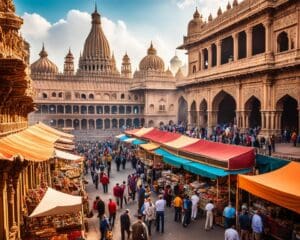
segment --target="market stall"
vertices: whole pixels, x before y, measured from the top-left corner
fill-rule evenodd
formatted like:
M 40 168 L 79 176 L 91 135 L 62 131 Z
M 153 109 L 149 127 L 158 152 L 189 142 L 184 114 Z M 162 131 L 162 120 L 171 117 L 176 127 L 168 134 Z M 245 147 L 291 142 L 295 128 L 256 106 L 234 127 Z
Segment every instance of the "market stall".
M 238 182 L 237 187 L 257 197 L 251 199 L 252 205 L 249 202 L 251 208 L 259 209 L 264 217 L 266 226 L 269 231 L 268 234 L 278 239 L 292 239 L 293 232 L 300 237 L 300 230 L 299 226 L 300 220 L 300 190 L 298 181 L 300 169 L 300 163 L 292 162 L 279 169 L 269 173 L 254 176 L 238 175 Z M 236 203 L 236 207 L 240 206 L 240 194 L 237 194 Z M 280 214 L 283 210 L 287 214 Z
M 67 240 L 72 239 L 76 239 L 83 236 L 83 226 L 82 203 L 82 197 L 74 196 L 57 191 L 49 187 L 45 192 L 43 196 L 37 206 L 26 220 L 26 234 L 25 239 L 65 239 Z

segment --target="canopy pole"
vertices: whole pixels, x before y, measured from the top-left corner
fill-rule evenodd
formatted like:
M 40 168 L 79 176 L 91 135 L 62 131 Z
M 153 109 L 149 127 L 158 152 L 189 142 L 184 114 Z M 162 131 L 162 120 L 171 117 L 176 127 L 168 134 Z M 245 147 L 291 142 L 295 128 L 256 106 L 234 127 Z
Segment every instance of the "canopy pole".
M 228 187 L 229 185 L 228 190 L 229 190 L 228 193 L 228 199 L 230 203 L 231 199 L 231 187 L 230 174 L 228 176 Z
M 217 177 L 217 201 L 219 198 L 219 181 Z
M 239 228 L 238 223 L 239 223 L 238 219 L 239 205 L 239 182 L 237 178 L 236 196 L 236 225 L 238 230 Z

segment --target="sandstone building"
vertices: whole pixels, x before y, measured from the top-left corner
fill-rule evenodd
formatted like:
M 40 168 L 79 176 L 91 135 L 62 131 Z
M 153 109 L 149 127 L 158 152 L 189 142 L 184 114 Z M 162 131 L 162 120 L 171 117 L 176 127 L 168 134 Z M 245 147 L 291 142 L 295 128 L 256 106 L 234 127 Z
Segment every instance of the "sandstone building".
M 31 73 L 38 96 L 35 100 L 38 109 L 31 117 L 31 122 L 42 121 L 59 128 L 73 128 L 80 133 L 92 130 L 96 135 L 104 130 L 117 130 L 124 126 L 157 126 L 170 123 L 188 122 L 189 126 L 206 127 L 209 133 L 217 124 L 228 123 L 236 124 L 243 132 L 250 127 L 261 126 L 263 135 L 275 134 L 279 135 L 283 129 L 299 129 L 300 73 L 299 69 L 300 59 L 300 2 L 293 0 L 245 0 L 239 3 L 235 0 L 228 4 L 226 11 L 219 10 L 215 18 L 210 15 L 206 22 L 197 9 L 188 25 L 188 30 L 183 43 L 179 48 L 187 50 L 188 58 L 188 76 L 184 77 L 180 68 L 174 77 L 169 69 L 165 69 L 164 62 L 157 54 L 152 44 L 149 48 L 146 57 L 141 60 L 138 71 L 132 74 L 129 56 L 125 53 L 120 74 L 117 69 L 114 58 L 110 51 L 109 44 L 101 28 L 100 16 L 96 10 L 92 15 L 92 29 L 84 45 L 77 72 L 75 72 L 72 52 L 67 54 L 63 73 L 59 73 L 55 64 L 48 59 L 47 54 L 43 48 L 40 59 L 31 66 Z M 174 57 L 171 62 L 172 72 L 180 62 Z
M 117 68 L 114 56 L 111 52 L 109 44 L 102 29 L 100 16 L 96 8 L 92 16 L 92 26 L 89 34 L 85 41 L 83 51 L 80 57 L 78 69 L 75 73 L 74 64 L 74 58 L 70 49 L 66 56 L 63 73 L 59 73 L 56 65 L 50 60 L 44 46 L 40 53 L 40 59 L 31 65 L 31 75 L 37 95 L 35 100 L 37 111 L 31 115 L 31 123 L 42 121 L 54 127 L 61 128 L 71 128 L 81 137 L 88 132 L 93 134 L 89 136 L 102 136 L 124 127 L 165 124 L 171 121 L 176 123 L 176 98 L 174 94 L 175 90 L 175 79 L 170 70 L 165 70 L 164 62 L 157 54 L 156 50 L 151 43 L 146 56 L 141 60 L 138 71 L 132 74 L 130 59 L 127 53 L 124 55 L 120 73 Z

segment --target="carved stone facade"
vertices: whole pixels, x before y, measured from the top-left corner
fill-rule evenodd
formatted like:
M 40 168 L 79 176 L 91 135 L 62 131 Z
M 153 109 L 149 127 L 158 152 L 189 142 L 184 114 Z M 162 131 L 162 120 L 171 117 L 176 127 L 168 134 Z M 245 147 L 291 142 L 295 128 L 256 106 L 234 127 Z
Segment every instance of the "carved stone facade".
M 184 39 L 184 43 L 178 48 L 187 50 L 189 61 L 189 76 L 178 83 L 176 88 L 184 90 L 182 96 L 187 103 L 189 114 L 189 126 L 208 127 L 209 134 L 217 124 L 228 123 L 236 124 L 243 131 L 251 127 L 261 126 L 263 135 L 280 134 L 284 128 L 299 131 L 300 127 L 299 115 L 300 93 L 300 6 L 299 1 L 277 0 L 273 1 L 263 0 L 245 0 L 218 15 L 215 19 L 210 18 L 208 22 L 203 21 L 198 11 L 194 15 L 194 19 L 189 23 L 187 35 Z

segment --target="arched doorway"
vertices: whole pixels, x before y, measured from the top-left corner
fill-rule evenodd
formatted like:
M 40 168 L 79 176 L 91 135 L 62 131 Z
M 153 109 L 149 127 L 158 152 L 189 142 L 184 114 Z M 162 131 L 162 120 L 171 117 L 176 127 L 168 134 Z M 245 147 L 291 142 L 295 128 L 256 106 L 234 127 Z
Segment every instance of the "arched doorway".
M 279 52 L 287 51 L 289 48 L 289 41 L 288 34 L 284 31 L 280 33 L 277 38 L 278 49 L 278 53 Z
M 89 127 L 89 129 L 92 129 L 90 130 L 95 129 L 95 121 L 93 119 L 89 119 L 88 123 Z
M 199 113 L 200 127 L 206 128 L 207 126 L 207 122 L 208 118 L 207 109 L 208 108 L 207 101 L 204 99 L 203 99 L 200 104 L 199 109 Z
M 231 95 L 224 91 L 222 91 L 216 95 L 213 101 L 213 108 L 216 112 L 217 110 L 217 124 L 234 124 L 235 120 L 236 103 L 234 98 Z
M 294 130 L 298 133 L 299 120 L 298 111 L 298 105 L 297 100 L 288 95 L 286 95 L 280 99 L 277 103 L 276 109 L 281 112 L 281 130 L 285 129 L 290 131 L 294 131 Z
M 154 127 L 154 121 L 152 120 L 151 119 L 148 123 L 148 127 Z
M 191 124 L 192 126 L 196 126 L 197 124 L 197 118 L 198 120 L 197 115 L 197 110 L 196 103 L 194 100 L 191 105 L 190 112 L 190 116 Z
M 81 122 L 81 129 L 83 130 L 87 130 L 87 120 L 86 119 L 82 119 Z
M 138 128 L 140 125 L 140 120 L 137 118 L 135 118 L 133 122 L 134 127 Z
M 261 107 L 261 103 L 260 102 L 256 97 L 253 96 L 246 102 L 245 107 L 246 112 L 247 110 L 248 118 L 248 127 L 253 128 L 260 126 L 261 126 L 261 115 L 260 111 Z
M 186 125 L 187 121 L 188 107 L 187 101 L 182 97 L 180 97 L 178 101 L 178 122 L 179 124 L 181 123 L 185 123 Z

